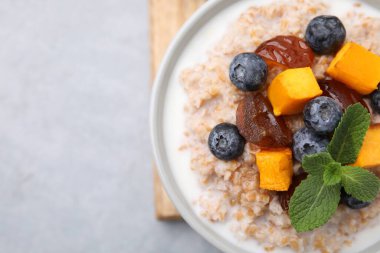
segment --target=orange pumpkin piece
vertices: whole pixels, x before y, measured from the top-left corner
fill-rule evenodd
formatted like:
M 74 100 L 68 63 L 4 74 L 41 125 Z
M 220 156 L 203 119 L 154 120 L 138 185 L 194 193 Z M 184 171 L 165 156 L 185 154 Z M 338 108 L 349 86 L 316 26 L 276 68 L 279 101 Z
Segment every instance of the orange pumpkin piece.
M 366 168 L 370 168 L 380 166 L 380 124 L 376 124 L 378 125 L 372 125 L 367 132 L 363 144 L 356 162 L 352 165 L 354 166 L 358 166 Z
M 272 105 L 275 116 L 297 114 L 302 112 L 307 102 L 316 97 L 322 95 L 323 91 L 321 90 L 315 77 L 310 67 L 303 68 L 289 69 L 277 75 L 268 88 L 268 97 Z
M 278 191 L 287 191 L 291 183 L 293 174 L 293 168 L 292 153 L 291 149 L 287 148 L 285 149 L 263 150 L 256 154 L 256 163 L 260 173 L 260 188 L 269 190 Z
M 376 89 L 380 81 L 380 56 L 377 55 L 369 51 L 365 48 L 355 43 L 351 42 L 345 45 L 338 53 L 327 70 L 328 74 L 335 79 L 345 84 L 350 88 L 355 90 L 359 93 L 363 95 L 369 94 Z

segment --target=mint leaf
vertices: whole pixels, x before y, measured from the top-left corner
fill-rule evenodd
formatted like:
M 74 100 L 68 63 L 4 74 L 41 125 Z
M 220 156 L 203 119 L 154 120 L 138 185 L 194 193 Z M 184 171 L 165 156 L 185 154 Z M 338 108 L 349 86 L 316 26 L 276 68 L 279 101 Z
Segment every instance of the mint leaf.
M 334 135 L 328 147 L 328 151 L 335 160 L 343 164 L 350 164 L 355 162 L 360 150 L 365 136 L 370 124 L 370 115 L 367 109 L 363 107 L 360 103 L 358 103 L 348 107 L 335 131 Z
M 372 201 L 376 198 L 380 188 L 380 181 L 378 177 L 372 173 L 364 169 L 359 167 L 346 166 L 342 168 L 342 184 L 346 192 L 356 198 L 362 201 Z
M 327 185 L 335 185 L 339 183 L 340 183 L 342 174 L 341 167 L 342 167 L 341 164 L 334 162 L 332 163 L 331 163 L 326 166 L 325 167 L 323 177 L 324 183 Z
M 322 175 L 324 170 L 324 167 L 334 161 L 329 153 L 325 152 L 324 152 L 316 154 L 310 155 L 305 156 L 302 161 L 302 168 L 308 173 L 312 175 Z
M 335 212 L 339 203 L 340 197 L 340 186 L 339 184 L 331 186 L 324 184 L 322 177 L 318 176 L 309 175 L 296 189 L 289 203 L 289 213 L 292 224 L 297 231 L 298 232 L 305 232 L 316 228 L 326 223 Z
M 358 167 L 342 166 L 342 164 L 349 164 L 355 162 L 361 148 L 365 136 L 370 124 L 370 116 L 367 109 L 358 103 L 348 107 L 340 122 L 328 147 L 328 152 L 305 156 L 302 162 L 302 166 L 309 175 L 296 189 L 290 200 L 289 207 L 289 214 L 293 227 L 299 232 L 305 232 L 316 228 L 326 223 L 335 212 L 340 200 L 340 190 L 342 185 L 347 193 L 362 201 L 373 201 L 379 192 L 380 188 L 380 179 L 370 172 Z

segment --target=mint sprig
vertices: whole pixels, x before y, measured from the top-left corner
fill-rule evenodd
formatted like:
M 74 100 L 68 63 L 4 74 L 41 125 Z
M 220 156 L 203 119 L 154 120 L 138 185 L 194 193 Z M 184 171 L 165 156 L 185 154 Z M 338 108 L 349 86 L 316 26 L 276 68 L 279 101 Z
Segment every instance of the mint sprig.
M 355 162 L 362 146 L 364 138 L 370 125 L 370 116 L 368 112 L 362 105 L 358 103 L 347 108 L 340 122 L 328 147 L 328 152 L 305 156 L 302 162 L 302 167 L 309 175 L 296 189 L 289 203 L 289 213 L 292 225 L 299 232 L 305 232 L 319 227 L 326 223 L 336 211 L 340 198 L 340 190 L 342 186 L 347 193 L 362 201 L 373 201 L 378 195 L 380 188 L 380 181 L 378 177 L 372 173 L 360 167 L 344 166 Z

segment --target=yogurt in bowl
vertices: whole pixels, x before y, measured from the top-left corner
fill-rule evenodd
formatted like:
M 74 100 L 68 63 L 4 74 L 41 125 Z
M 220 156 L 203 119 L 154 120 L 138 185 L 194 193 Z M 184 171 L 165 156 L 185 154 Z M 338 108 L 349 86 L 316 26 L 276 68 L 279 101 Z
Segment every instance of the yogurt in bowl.
M 169 194 L 185 219 L 199 232 L 221 249 L 230 252 L 265 252 L 271 250 L 278 252 L 372 252 L 368 248 L 378 242 L 379 223 L 380 199 L 376 200 L 368 207 L 359 211 L 340 206 L 337 212 L 326 225 L 310 232 L 299 234 L 292 228 L 288 215 L 280 205 L 278 195 L 259 188 L 259 175 L 255 162 L 255 155 L 257 151 L 254 146 L 247 145 L 243 155 L 238 161 L 224 162 L 213 157 L 208 148 L 207 139 L 212 127 L 221 122 L 235 123 L 236 111 L 239 101 L 244 97 L 244 93 L 236 89 L 229 80 L 228 69 L 233 57 L 242 52 L 254 52 L 261 43 L 276 36 L 289 34 L 303 38 L 308 23 L 313 17 L 324 14 L 336 15 L 341 19 L 347 30 L 347 40 L 356 42 L 376 53 L 380 54 L 380 26 L 379 11 L 368 6 L 351 1 L 337 1 L 330 3 L 323 1 L 299 1 L 266 1 L 238 1 L 224 5 L 217 1 L 209 3 L 196 18 L 200 20 L 206 17 L 207 7 L 215 10 L 210 20 L 202 22 L 202 27 L 189 35 L 190 23 L 182 34 L 172 48 L 172 55 L 167 58 L 158 80 L 153 102 L 153 139 L 156 157 L 160 168 L 160 173 Z M 317 56 L 312 70 L 318 79 L 324 78 L 326 69 L 334 56 Z M 302 124 L 302 120 L 293 115 L 289 120 L 295 132 Z M 279 73 L 269 71 L 268 84 Z M 372 251 L 379 250 L 379 246 L 375 245 Z M 298 172 L 299 166 L 295 166 L 294 171 Z M 164 99 L 163 103 L 159 103 L 159 99 Z

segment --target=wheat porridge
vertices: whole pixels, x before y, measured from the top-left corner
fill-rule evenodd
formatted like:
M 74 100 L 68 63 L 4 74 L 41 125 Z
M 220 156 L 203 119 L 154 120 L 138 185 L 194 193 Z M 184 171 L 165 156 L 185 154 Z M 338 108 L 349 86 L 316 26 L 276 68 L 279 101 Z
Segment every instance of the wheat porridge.
M 215 46 L 209 50 L 205 61 L 182 70 L 180 81 L 186 91 L 187 101 L 184 109 L 185 115 L 185 140 L 181 149 L 190 153 L 190 168 L 197 176 L 202 185 L 202 191 L 194 202 L 201 215 L 214 223 L 230 222 L 230 233 L 241 240 L 256 240 L 268 251 L 286 247 L 290 248 L 296 252 L 309 252 L 313 250 L 320 252 L 339 252 L 343 245 L 350 245 L 357 232 L 367 227 L 380 212 L 380 196 L 364 207 L 353 208 L 341 203 L 325 224 L 319 224 L 314 228 L 299 232 L 292 224 L 289 207 L 290 189 L 307 177 L 295 151 L 296 133 L 305 128 L 304 114 L 295 105 L 298 101 L 290 101 L 291 107 L 286 102 L 282 86 L 290 77 L 306 75 L 301 81 L 305 83 L 310 73 L 303 71 L 308 65 L 320 86 L 314 95 L 305 94 L 313 89 L 304 88 L 300 92 L 309 98 L 303 102 L 302 107 L 313 99 L 322 95 L 333 98 L 337 91 L 329 89 L 345 82 L 332 74 L 327 74 L 329 67 L 343 45 L 331 52 L 317 52 L 310 41 L 306 42 L 305 33 L 311 20 L 315 17 L 328 14 L 332 15 L 329 4 L 325 1 L 313 0 L 295 0 L 293 1 L 276 1 L 276 4 L 252 7 L 243 12 L 238 19 L 230 25 Z M 380 19 L 366 16 L 360 12 L 361 4 L 355 3 L 350 10 L 338 15 L 346 30 L 345 44 L 352 42 L 368 50 L 373 54 L 380 55 Z M 263 86 L 256 91 L 242 89 L 231 81 L 231 63 L 237 55 L 249 52 L 261 56 L 267 64 L 267 72 Z M 244 141 L 235 150 L 241 149 L 240 156 L 226 159 L 218 157 L 218 151 L 210 152 L 210 134 L 216 125 L 226 123 L 236 125 Z M 262 50 L 263 43 L 279 36 L 290 36 L 275 39 L 285 41 L 291 37 L 290 43 L 299 47 L 293 54 L 288 52 L 279 59 L 277 51 L 267 47 Z M 371 128 L 376 128 L 378 123 L 376 110 L 371 106 L 369 93 L 358 89 L 356 102 L 360 102 L 371 111 Z M 276 116 L 269 112 L 271 119 L 251 119 L 273 106 Z M 290 66 L 291 56 L 302 54 L 303 59 Z M 378 164 L 375 160 L 367 170 L 377 173 Z M 270 171 L 276 162 L 282 167 L 275 174 Z M 267 123 L 279 118 L 273 129 Z M 248 128 L 254 123 L 258 124 L 256 131 Z M 345 100 L 341 98 L 340 105 L 346 110 Z M 289 70 L 299 70 L 299 73 L 285 74 Z M 259 164 L 267 164 L 268 168 L 258 169 Z M 264 137 L 256 134 L 265 128 Z M 291 156 L 290 160 L 283 160 L 286 155 Z M 321 137 L 320 144 L 324 141 L 328 137 Z M 291 171 L 284 172 L 291 164 Z M 345 92 L 340 93 L 336 96 L 345 96 Z M 327 79 L 332 76 L 339 81 Z M 237 78 L 245 73 L 238 72 Z M 367 167 L 366 163 L 358 166 Z M 259 109 L 262 104 L 264 109 Z

